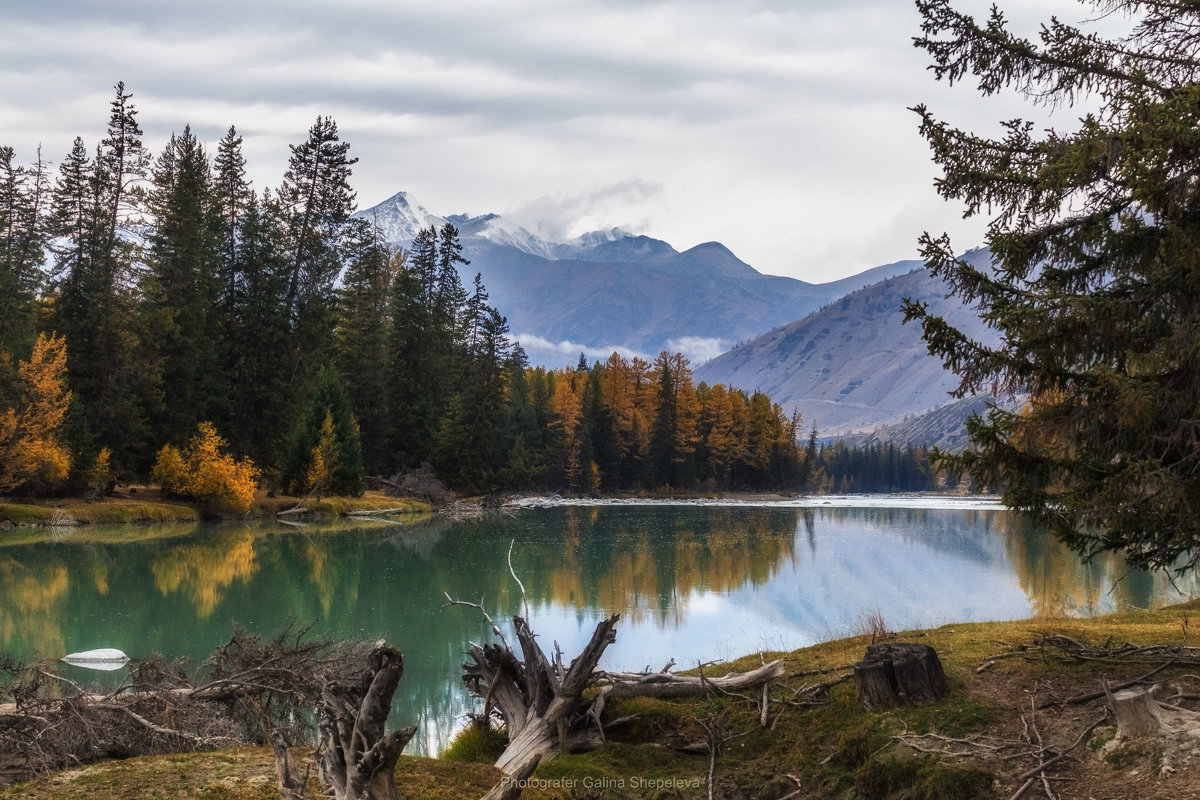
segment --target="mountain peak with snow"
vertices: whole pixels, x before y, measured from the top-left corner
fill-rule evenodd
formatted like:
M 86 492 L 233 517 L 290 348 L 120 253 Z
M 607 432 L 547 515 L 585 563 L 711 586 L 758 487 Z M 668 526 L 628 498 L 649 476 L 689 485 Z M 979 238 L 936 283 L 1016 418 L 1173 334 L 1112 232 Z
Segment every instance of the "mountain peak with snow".
M 463 213 L 443 217 L 431 213 L 408 192 L 401 191 L 377 205 L 358 212 L 353 216 L 373 221 L 379 230 L 384 241 L 403 247 L 408 247 L 421 229 L 452 223 L 458 228 L 463 238 L 476 237 L 496 245 L 513 247 L 528 254 L 551 260 L 572 258 L 582 251 L 590 250 L 598 246 L 633 236 L 615 227 L 608 230 L 586 233 L 571 242 L 562 243 L 550 241 L 494 213 L 475 216 Z
M 448 219 L 433 214 L 406 192 L 401 191 L 371 208 L 357 212 L 354 216 L 367 219 L 375 225 L 384 241 L 400 245 L 405 247 L 409 246 L 420 230 L 431 227 L 440 227 L 446 223 Z

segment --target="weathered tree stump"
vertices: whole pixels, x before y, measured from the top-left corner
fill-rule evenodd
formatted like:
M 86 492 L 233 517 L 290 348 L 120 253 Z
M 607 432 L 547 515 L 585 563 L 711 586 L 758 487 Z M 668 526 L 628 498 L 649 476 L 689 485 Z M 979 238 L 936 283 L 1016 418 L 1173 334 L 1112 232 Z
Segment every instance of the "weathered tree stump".
M 552 660 L 545 655 L 524 618 L 513 617 L 514 628 L 523 655 L 519 659 L 507 644 L 473 645 L 467 653 L 471 660 L 463 664 L 463 680 L 472 693 L 485 700 L 488 714 L 494 709 L 502 719 L 509 738 L 508 745 L 494 766 L 511 776 L 528 774 L 537 764 L 570 747 L 571 729 L 578 723 L 586 724 L 592 700 L 585 700 L 582 693 L 598 680 L 596 665 L 606 648 L 615 641 L 615 627 L 619 617 L 614 615 L 598 624 L 585 648 L 567 667 L 562 664 L 560 652 Z
M 355 684 L 346 684 L 330 679 L 324 687 L 319 715 L 320 746 L 317 755 L 317 770 L 322 797 L 337 800 L 399 800 L 400 794 L 395 784 L 394 771 L 401 752 L 414 735 L 415 727 L 384 734 L 392 700 L 403 672 L 403 659 L 399 651 L 380 642 L 370 653 L 367 666 Z M 290 758 L 284 738 L 276 732 L 272 739 L 280 793 L 282 800 L 309 800 L 310 796 L 305 775 L 301 775 Z
M 1117 723 L 1118 735 L 1125 737 L 1135 737 L 1155 735 L 1165 731 L 1167 724 L 1163 718 L 1158 703 L 1144 687 L 1134 687 L 1112 693 L 1109 698 L 1109 705 L 1114 714 Z
M 946 678 L 939 658 L 933 648 L 927 645 L 901 642 L 875 644 L 868 646 L 864 659 L 854 665 L 853 669 L 858 701 L 867 710 L 894 707 L 905 703 L 917 705 L 930 703 L 944 696 L 947 690 Z

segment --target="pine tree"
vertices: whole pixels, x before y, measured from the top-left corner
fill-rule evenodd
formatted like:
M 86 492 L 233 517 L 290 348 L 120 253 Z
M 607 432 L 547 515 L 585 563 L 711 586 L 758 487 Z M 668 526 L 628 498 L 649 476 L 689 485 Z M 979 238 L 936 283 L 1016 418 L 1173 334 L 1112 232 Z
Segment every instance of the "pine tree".
M 355 194 L 349 184 L 352 166 L 358 160 L 348 156 L 349 144 L 340 141 L 336 123 L 329 117 L 318 117 L 304 143 L 291 146 L 291 156 L 278 197 L 287 219 L 289 270 L 284 306 L 292 334 L 290 386 L 302 388 L 318 367 L 317 354 L 327 351 L 332 345 L 334 283 L 340 272 L 342 228 L 355 208 Z
M 973 76 L 984 96 L 1010 87 L 1039 102 L 1068 105 L 1080 98 L 1095 100 L 1099 110 L 1082 115 L 1075 130 L 1036 132 L 1032 121 L 1006 121 L 1003 136 L 993 139 L 955 129 L 918 106 L 922 131 L 943 174 L 936 184 L 941 196 L 964 203 L 966 215 L 992 214 L 987 237 L 995 269 L 974 268 L 954 256 L 948 237 L 923 236 L 921 249 L 928 265 L 999 334 L 995 348 L 973 342 L 916 303 L 907 304 L 907 317 L 921 320 L 928 345 L 961 377 L 960 396 L 995 387 L 1029 393 L 1029 407 L 1017 413 L 994 408 L 969 426 L 973 450 L 947 461 L 985 485 L 1003 485 L 1006 504 L 1030 512 L 1083 554 L 1122 550 L 1136 566 L 1192 568 L 1200 561 L 1200 476 L 1195 409 L 1200 408 L 1200 198 L 1194 190 L 1200 154 L 1200 62 L 1195 47 L 1200 11 L 1194 4 L 1149 0 L 1091 0 L 1099 16 L 1112 20 L 1127 14 L 1128 32 L 1113 37 L 1053 20 L 1042 28 L 1040 44 L 1014 35 L 998 8 L 982 24 L 954 9 L 948 0 L 921 0 L 922 36 L 915 43 L 931 55 L 933 75 L 952 84 Z
M 46 219 L 49 200 L 48 178 L 40 152 L 32 168 L 14 165 L 15 150 L 0 145 L 0 352 L 24 352 L 32 345 L 36 330 L 36 311 L 44 280 L 42 266 L 47 242 Z

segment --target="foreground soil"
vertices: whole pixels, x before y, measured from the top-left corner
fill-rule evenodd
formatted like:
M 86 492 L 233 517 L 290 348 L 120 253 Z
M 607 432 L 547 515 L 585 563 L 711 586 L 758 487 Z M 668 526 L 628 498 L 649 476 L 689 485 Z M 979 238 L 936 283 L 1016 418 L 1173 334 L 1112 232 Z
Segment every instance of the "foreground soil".
M 560 757 L 540 766 L 522 796 L 528 798 L 727 798 L 731 800 L 970 800 L 974 798 L 1054 798 L 1086 800 L 1200 800 L 1200 738 L 1179 728 L 1151 737 L 1121 740 L 1105 710 L 1104 690 L 1155 671 L 1145 682 L 1160 686 L 1159 700 L 1195 710 L 1200 693 L 1200 650 L 1191 645 L 1190 618 L 1200 612 L 1200 600 L 1179 607 L 1086 620 L 1039 619 L 1017 622 L 952 625 L 934 630 L 890 634 L 881 630 L 784 654 L 757 654 L 735 663 L 704 667 L 707 676 L 756 667 L 763 659 L 784 658 L 788 676 L 772 688 L 763 727 L 758 697 L 725 694 L 685 702 L 641 699 L 610 703 L 605 717 L 637 716 L 597 751 Z M 247 749 L 141 758 L 81 766 L 0 790 L 0 800 L 15 798 L 175 798 L 205 800 L 278 797 L 269 749 Z M 951 687 L 947 696 L 933 705 L 866 712 L 857 703 L 848 667 L 862 657 L 866 645 L 880 638 L 928 643 L 939 653 Z M 462 736 L 449 759 L 402 758 L 397 779 L 408 798 L 475 798 L 501 778 L 489 763 L 495 756 L 495 736 Z M 1037 766 L 1066 753 L 1042 770 Z

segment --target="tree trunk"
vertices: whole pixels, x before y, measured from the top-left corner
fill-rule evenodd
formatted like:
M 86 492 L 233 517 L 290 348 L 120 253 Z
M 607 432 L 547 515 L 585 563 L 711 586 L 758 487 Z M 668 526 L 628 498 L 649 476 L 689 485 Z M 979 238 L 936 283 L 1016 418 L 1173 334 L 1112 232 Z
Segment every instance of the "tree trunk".
M 863 660 L 854 665 L 853 671 L 859 703 L 867 710 L 894 707 L 905 703 L 918 705 L 930 703 L 943 696 L 947 690 L 946 678 L 938 656 L 931 646 L 913 643 L 886 643 L 869 645 Z
M 671 698 L 700 695 L 713 691 L 730 691 L 759 686 L 782 677 L 786 670 L 784 661 L 776 660 L 744 673 L 732 673 L 716 678 L 696 676 L 681 676 L 663 672 L 657 673 L 605 673 L 605 678 L 611 682 L 606 692 L 608 697 L 626 697 L 641 696 L 663 698 Z
M 1167 726 L 1162 717 L 1158 704 L 1148 690 L 1142 687 L 1135 687 L 1115 692 L 1110 696 L 1109 703 L 1117 722 L 1118 735 L 1126 737 L 1136 737 L 1153 735 L 1163 732 Z

